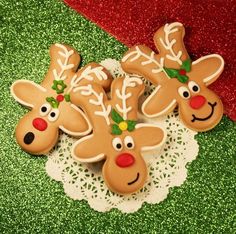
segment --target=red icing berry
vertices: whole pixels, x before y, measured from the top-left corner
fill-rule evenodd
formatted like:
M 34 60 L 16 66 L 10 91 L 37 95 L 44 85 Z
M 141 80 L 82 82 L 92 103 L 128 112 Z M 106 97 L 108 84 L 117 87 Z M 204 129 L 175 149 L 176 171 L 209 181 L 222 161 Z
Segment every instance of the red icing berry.
M 180 75 L 186 75 L 186 70 L 182 69 L 180 69 L 179 72 Z
M 120 167 L 128 167 L 134 164 L 135 160 L 135 159 L 131 154 L 127 153 L 123 153 L 123 154 L 118 155 L 116 159 L 116 164 Z
M 191 103 L 189 103 L 192 108 L 194 109 L 198 109 L 202 107 L 205 103 L 206 102 L 206 98 L 204 96 L 198 95 L 196 96 L 191 97 L 190 102 Z
M 64 100 L 64 96 L 60 94 L 59 94 L 56 99 L 57 99 L 58 102 L 62 102 Z
M 32 123 L 35 129 L 40 130 L 38 131 L 43 131 L 47 129 L 47 123 L 44 119 L 40 118 L 35 118 Z

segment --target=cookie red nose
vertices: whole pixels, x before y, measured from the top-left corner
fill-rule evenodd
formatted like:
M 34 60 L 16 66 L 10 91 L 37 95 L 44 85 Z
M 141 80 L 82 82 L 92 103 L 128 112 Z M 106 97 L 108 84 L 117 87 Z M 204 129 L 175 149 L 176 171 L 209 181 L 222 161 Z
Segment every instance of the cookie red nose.
M 47 123 L 44 119 L 40 118 L 35 118 L 32 123 L 34 127 L 35 128 L 40 131 L 43 131 L 47 129 Z
M 123 153 L 123 154 L 118 155 L 116 159 L 116 164 L 120 167 L 128 167 L 134 164 L 135 160 L 135 159 L 131 154 L 127 153 Z
M 206 100 L 204 96 L 199 95 L 191 97 L 190 102 L 190 106 L 194 109 L 198 109 L 200 108 L 205 104 Z

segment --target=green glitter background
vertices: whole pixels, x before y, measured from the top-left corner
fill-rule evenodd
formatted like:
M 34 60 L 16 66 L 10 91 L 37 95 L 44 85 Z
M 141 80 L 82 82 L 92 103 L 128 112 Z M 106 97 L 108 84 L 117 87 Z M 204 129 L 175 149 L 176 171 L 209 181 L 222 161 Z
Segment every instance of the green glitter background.
M 19 79 L 27 79 L 39 82 L 43 79 L 49 63 L 48 49 L 51 44 L 57 42 L 66 43 L 71 45 L 81 52 L 83 59 L 83 64 L 93 61 L 100 61 L 109 57 L 119 59 L 126 47 L 94 25 L 57 0 L 23 0 L 19 1 L 7 0 L 0 0 L 0 143 L 0 233 L 214 233 L 236 233 L 236 124 L 224 117 L 220 123 L 213 131 L 199 134 L 196 137 L 200 145 L 199 157 L 188 166 L 188 179 L 181 187 L 171 189 L 167 199 L 158 205 L 145 204 L 138 212 L 131 214 L 123 214 L 115 209 L 106 213 L 100 213 L 91 209 L 86 201 L 75 201 L 67 197 L 64 193 L 62 184 L 50 179 L 45 170 L 46 157 L 33 157 L 23 152 L 17 145 L 14 138 L 14 128 L 18 120 L 27 111 L 10 97 L 9 88 L 13 81 Z

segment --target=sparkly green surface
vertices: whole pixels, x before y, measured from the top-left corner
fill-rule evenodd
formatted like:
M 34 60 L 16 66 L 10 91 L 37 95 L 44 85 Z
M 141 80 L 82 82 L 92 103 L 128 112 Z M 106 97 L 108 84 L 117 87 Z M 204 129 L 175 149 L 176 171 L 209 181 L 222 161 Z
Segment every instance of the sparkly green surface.
M 10 1 L 0 0 L 0 144 L 0 233 L 213 233 L 236 233 L 236 125 L 225 117 L 213 131 L 196 135 L 200 145 L 200 153 L 197 159 L 188 166 L 188 180 L 180 188 L 173 188 L 165 201 L 157 205 L 144 204 L 141 210 L 133 214 L 123 214 L 115 209 L 107 213 L 100 213 L 91 209 L 86 201 L 73 201 L 64 194 L 62 184 L 52 180 L 46 175 L 45 168 L 46 158 L 41 157 L 35 158 L 25 153 L 16 145 L 14 137 L 14 127 L 19 119 L 26 111 L 9 96 L 9 86 L 16 79 L 27 79 L 39 82 L 47 70 L 49 60 L 48 51 L 50 44 L 57 42 L 63 42 L 71 45 L 81 52 L 84 65 L 92 60 L 97 61 L 110 57 L 119 59 L 122 53 L 126 50 L 124 46 L 92 24 L 56 0 L 32 0 Z

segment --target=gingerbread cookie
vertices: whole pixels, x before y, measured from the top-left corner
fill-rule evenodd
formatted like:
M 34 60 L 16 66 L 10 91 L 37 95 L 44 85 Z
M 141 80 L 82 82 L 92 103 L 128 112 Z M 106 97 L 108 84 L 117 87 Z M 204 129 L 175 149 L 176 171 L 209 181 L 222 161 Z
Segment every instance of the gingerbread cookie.
M 155 44 L 159 51 L 159 54 L 155 54 L 151 49 L 143 45 L 135 46 L 127 51 L 122 60 L 122 67 L 126 72 L 140 74 L 157 86 L 153 93 L 145 101 L 142 106 L 142 110 L 145 115 L 149 117 L 155 117 L 167 114 L 173 110 L 178 104 L 180 117 L 185 125 L 191 129 L 201 132 L 209 130 L 219 123 L 223 114 L 223 106 L 221 100 L 214 92 L 206 87 L 214 82 L 218 78 L 222 72 L 224 67 L 224 60 L 220 55 L 214 54 L 208 55 L 192 62 L 184 46 L 183 39 L 185 32 L 183 24 L 176 22 L 175 23 L 167 24 L 159 29 L 155 34 L 154 39 Z
M 26 151 L 33 154 L 42 154 L 48 152 L 57 143 L 59 130 L 60 129 L 70 135 L 77 136 L 83 136 L 87 134 L 91 131 L 91 126 L 87 118 L 83 112 L 71 102 L 70 95 L 73 88 L 89 83 L 96 82 L 103 86 L 105 88 L 109 88 L 111 80 L 109 75 L 103 67 L 95 63 L 92 63 L 77 71 L 80 60 L 80 56 L 74 49 L 62 44 L 55 44 L 51 46 L 50 51 L 51 63 L 47 75 L 40 85 L 28 80 L 19 80 L 13 83 L 11 87 L 11 93 L 15 100 L 27 107 L 31 109 L 19 122 L 16 128 L 16 133 L 15 133 L 18 144 Z
M 141 188 L 145 183 L 147 176 L 147 167 L 140 153 L 143 151 L 150 150 L 162 144 L 165 139 L 165 131 L 153 124 L 137 123 L 138 98 L 144 90 L 144 86 L 140 78 L 134 77 L 126 77 L 124 78 L 118 78 L 113 81 L 111 87 L 111 98 L 109 99 L 101 86 L 97 84 L 90 84 L 76 88 L 71 94 L 71 100 L 85 110 L 93 127 L 93 134 L 84 137 L 77 141 L 73 147 L 72 152 L 74 158 L 82 162 L 93 162 L 105 160 L 102 171 L 105 182 L 111 190 L 120 194 L 124 194 L 133 193 Z

